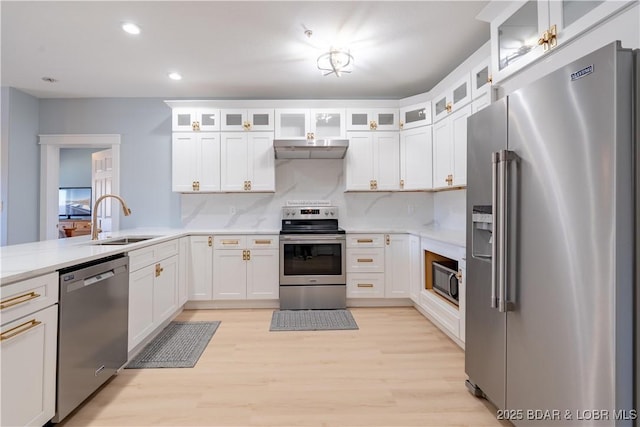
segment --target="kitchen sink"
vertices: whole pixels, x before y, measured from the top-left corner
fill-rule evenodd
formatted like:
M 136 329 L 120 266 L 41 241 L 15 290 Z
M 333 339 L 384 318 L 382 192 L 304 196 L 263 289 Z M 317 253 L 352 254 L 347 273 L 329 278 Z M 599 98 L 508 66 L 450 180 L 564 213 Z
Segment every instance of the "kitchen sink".
M 130 237 L 125 237 L 114 239 L 109 238 L 104 240 L 93 241 L 89 244 L 98 245 L 126 245 L 140 242 L 155 238 L 156 236 L 134 236 Z

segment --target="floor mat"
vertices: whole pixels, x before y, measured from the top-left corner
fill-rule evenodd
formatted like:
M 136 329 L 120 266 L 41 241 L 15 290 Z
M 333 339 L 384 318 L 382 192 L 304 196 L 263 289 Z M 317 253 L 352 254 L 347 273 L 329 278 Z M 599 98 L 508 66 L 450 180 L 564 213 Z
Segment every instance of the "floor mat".
M 346 310 L 280 310 L 273 312 L 270 329 L 270 331 L 298 331 L 321 330 L 344 330 L 359 329 L 350 311 Z

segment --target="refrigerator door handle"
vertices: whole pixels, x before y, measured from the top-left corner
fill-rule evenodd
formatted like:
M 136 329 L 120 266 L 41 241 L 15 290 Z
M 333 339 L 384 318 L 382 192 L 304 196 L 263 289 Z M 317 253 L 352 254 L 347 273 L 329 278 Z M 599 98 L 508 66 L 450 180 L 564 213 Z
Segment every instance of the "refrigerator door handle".
M 498 213 L 498 221 L 499 225 L 498 234 L 499 243 L 498 254 L 498 308 L 499 312 L 505 312 L 513 310 L 513 303 L 507 301 L 508 270 L 507 255 L 509 251 L 508 245 L 509 239 L 507 219 L 509 215 L 509 206 L 508 199 L 510 190 L 509 187 L 509 176 L 510 162 L 517 160 L 517 156 L 513 151 L 505 150 L 499 151 L 498 174 L 498 202 L 499 206 Z
M 499 265 L 498 260 L 498 247 L 500 244 L 499 238 L 498 211 L 498 196 L 499 192 L 498 183 L 498 178 L 500 158 L 500 152 L 494 152 L 492 155 L 492 219 L 491 231 L 492 235 L 491 252 L 491 295 L 490 308 L 498 308 L 497 292 L 498 284 L 498 269 Z

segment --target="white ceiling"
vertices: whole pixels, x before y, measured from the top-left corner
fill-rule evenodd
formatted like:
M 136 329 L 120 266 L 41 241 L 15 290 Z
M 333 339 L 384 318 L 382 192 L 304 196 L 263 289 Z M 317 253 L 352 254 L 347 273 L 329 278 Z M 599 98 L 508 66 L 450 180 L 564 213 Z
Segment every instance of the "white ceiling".
M 4 1 L 0 2 L 1 28 L 1 86 L 11 86 L 41 98 L 84 97 L 123 97 L 285 99 L 354 99 L 381 98 L 398 99 L 427 91 L 490 38 L 488 23 L 474 19 L 488 1 L 193 1 L 112 1 L 106 2 Z M 354 73 L 340 77 L 323 76 L 316 66 L 316 58 L 333 44 L 348 45 L 354 58 Z M 139 36 L 128 35 L 119 28 L 123 21 L 133 21 L 143 29 Z M 184 76 L 182 81 L 168 80 L 169 71 L 178 71 Z M 41 81 L 45 76 L 58 79 L 54 84 Z M 305 27 L 314 31 L 310 39 L 304 35 Z

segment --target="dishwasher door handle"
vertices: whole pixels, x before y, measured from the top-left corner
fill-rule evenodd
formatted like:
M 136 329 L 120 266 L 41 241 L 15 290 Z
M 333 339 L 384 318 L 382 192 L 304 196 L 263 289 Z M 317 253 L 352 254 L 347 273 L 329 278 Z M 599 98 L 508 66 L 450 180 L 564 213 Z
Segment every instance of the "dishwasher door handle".
M 83 288 L 87 286 L 90 286 L 103 281 L 111 278 L 115 276 L 114 270 L 109 270 L 99 274 L 89 277 L 83 280 L 81 279 L 67 285 L 66 290 L 67 293 L 75 291 Z

